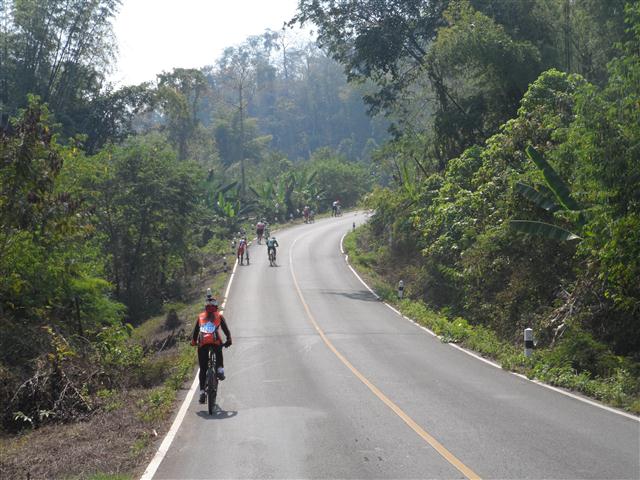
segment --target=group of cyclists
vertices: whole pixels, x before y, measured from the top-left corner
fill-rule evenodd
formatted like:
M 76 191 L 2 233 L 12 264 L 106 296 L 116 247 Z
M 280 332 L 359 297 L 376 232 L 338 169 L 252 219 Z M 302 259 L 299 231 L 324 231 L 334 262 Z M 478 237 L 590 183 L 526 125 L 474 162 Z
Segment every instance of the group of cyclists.
M 269 236 L 269 228 L 268 224 L 264 219 L 256 223 L 256 235 L 258 244 L 261 244 L 263 239 L 266 239 L 267 250 L 267 254 L 270 259 L 272 254 L 275 261 L 276 253 L 276 249 L 279 245 L 275 237 L 276 236 Z M 235 252 L 240 265 L 244 265 L 244 259 L 249 266 L 249 244 L 245 232 L 239 232 L 240 238 L 236 243 L 235 237 L 232 243 L 232 248 Z
M 213 348 L 215 356 L 215 370 L 217 378 L 221 381 L 225 379 L 225 374 L 222 348 L 232 346 L 231 334 L 225 318 L 218 309 L 218 301 L 211 295 L 211 290 L 207 289 L 204 312 L 200 313 L 194 327 L 191 338 L 191 345 L 197 346 L 200 371 L 199 372 L 199 384 L 200 390 L 199 403 L 205 403 L 206 397 L 205 384 L 209 350 Z M 257 241 L 260 245 L 263 239 L 266 239 L 267 252 L 270 262 L 276 258 L 276 250 L 279 245 L 274 235 L 270 236 L 268 223 L 263 219 L 255 224 Z M 245 232 L 240 232 L 240 238 L 238 242 L 234 239 L 231 247 L 236 250 L 238 260 L 242 266 L 245 260 L 249 265 L 249 246 Z M 312 223 L 315 213 L 306 205 L 303 210 L 303 214 L 305 223 Z M 332 216 L 341 216 L 341 204 L 337 199 L 332 205 Z M 222 336 L 221 331 L 224 335 L 224 342 Z

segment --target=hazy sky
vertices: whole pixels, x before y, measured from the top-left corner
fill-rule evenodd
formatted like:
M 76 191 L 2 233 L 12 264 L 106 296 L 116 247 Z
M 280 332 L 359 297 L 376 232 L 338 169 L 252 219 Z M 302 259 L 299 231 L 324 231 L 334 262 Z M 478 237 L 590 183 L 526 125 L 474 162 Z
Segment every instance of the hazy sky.
M 279 30 L 285 22 L 293 16 L 296 10 L 297 0 L 123 0 L 120 12 L 114 23 L 115 32 L 118 40 L 119 54 L 116 69 L 112 75 L 112 80 L 121 84 L 134 84 L 154 79 L 157 73 L 177 67 L 190 68 L 213 64 L 225 47 L 237 44 L 249 36 L 259 34 L 268 28 Z

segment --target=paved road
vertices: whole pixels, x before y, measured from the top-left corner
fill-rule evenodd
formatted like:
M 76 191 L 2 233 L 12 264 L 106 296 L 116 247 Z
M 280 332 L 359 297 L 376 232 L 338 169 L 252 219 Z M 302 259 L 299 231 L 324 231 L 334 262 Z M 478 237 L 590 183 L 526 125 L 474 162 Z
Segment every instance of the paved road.
M 264 246 L 251 246 L 252 265 L 238 268 L 225 312 L 235 341 L 224 357 L 228 374 L 217 399 L 221 411 L 211 418 L 195 399 L 154 478 L 463 478 L 476 475 L 482 478 L 640 478 L 640 423 L 556 393 L 486 364 L 443 343 L 391 311 L 370 294 L 347 267 L 338 245 L 343 234 L 351 228 L 352 222 L 363 223 L 363 215 L 347 214 L 340 218 L 323 220 L 279 232 L 278 267 L 269 267 Z

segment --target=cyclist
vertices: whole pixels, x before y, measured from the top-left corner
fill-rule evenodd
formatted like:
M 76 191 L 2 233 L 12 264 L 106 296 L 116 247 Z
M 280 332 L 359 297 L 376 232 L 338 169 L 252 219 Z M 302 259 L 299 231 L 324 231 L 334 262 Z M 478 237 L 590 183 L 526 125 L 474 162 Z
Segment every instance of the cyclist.
M 310 211 L 310 207 L 307 205 L 305 205 L 303 209 L 304 222 L 307 223 L 309 223 Z
M 243 236 L 243 240 L 245 247 L 245 252 L 244 250 L 245 257 L 247 261 L 247 265 L 249 265 L 249 246 L 250 244 L 247 240 L 246 236 Z
M 263 237 L 266 225 L 266 223 L 264 219 L 263 220 L 258 222 L 256 225 L 256 232 L 258 243 L 260 244 Z
M 273 255 L 274 261 L 276 258 L 276 247 L 280 247 L 274 235 L 271 238 L 267 240 L 267 242 L 268 256 L 271 251 L 273 251 Z
M 333 202 L 332 207 L 332 217 L 333 217 L 337 216 L 338 206 L 338 202 L 337 200 Z
M 197 345 L 197 350 L 199 365 L 199 384 L 200 390 L 199 403 L 204 403 L 206 399 L 205 391 L 206 373 L 208 366 L 208 359 L 209 349 L 213 348 L 215 353 L 215 367 L 217 377 L 221 380 L 225 380 L 224 364 L 222 351 L 222 347 L 228 347 L 232 345 L 231 335 L 224 316 L 218 310 L 218 304 L 216 299 L 212 297 L 210 288 L 208 289 L 205 306 L 205 311 L 200 313 L 193 330 L 191 342 L 192 347 Z M 215 328 L 213 333 L 200 333 L 200 327 L 208 323 L 212 323 Z M 227 340 L 223 343 L 219 332 L 221 328 Z
M 248 246 L 245 237 L 241 238 L 238 244 L 237 255 L 238 260 L 239 260 L 241 265 L 243 265 L 244 257 L 246 252 L 247 259 L 247 263 L 249 262 L 248 255 Z

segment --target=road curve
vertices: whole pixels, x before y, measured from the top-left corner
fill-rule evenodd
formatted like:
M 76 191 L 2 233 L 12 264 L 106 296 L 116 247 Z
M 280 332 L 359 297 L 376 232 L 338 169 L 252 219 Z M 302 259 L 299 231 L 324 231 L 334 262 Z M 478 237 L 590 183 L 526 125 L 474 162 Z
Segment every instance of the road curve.
M 269 267 L 264 244 L 251 246 L 251 265 L 238 267 L 225 312 L 235 344 L 225 352 L 227 379 L 221 385 L 218 399 L 219 411 L 212 418 L 194 398 L 170 448 L 153 478 L 466 478 L 539 478 L 640 479 L 640 422 L 570 398 L 493 367 L 448 346 L 396 314 L 374 298 L 349 270 L 339 249 L 340 238 L 356 223 L 365 222 L 363 214 L 351 214 L 279 231 L 278 267 Z

